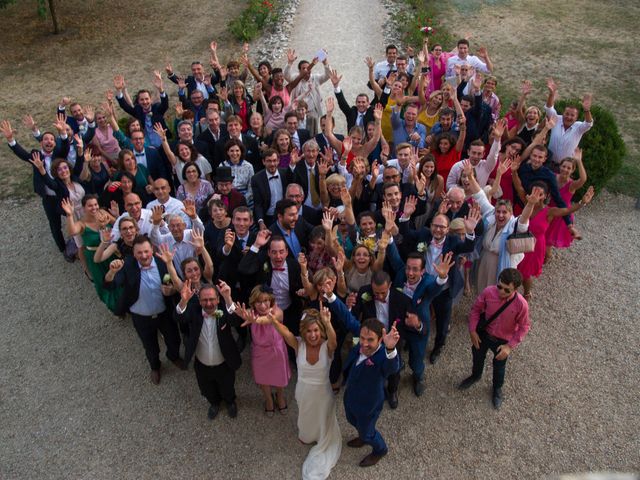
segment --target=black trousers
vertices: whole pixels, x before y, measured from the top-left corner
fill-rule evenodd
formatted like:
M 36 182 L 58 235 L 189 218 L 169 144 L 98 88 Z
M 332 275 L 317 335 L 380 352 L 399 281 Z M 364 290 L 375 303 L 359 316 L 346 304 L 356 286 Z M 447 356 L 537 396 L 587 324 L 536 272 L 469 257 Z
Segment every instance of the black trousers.
M 452 311 L 452 301 L 450 288 L 448 288 L 432 299 L 432 305 L 434 309 L 436 328 L 436 333 L 434 345 L 434 348 L 443 347 L 445 344 L 448 333 Z
M 485 359 L 489 349 L 494 353 L 493 363 L 493 388 L 498 389 L 503 386 L 507 360 L 508 357 L 502 360 L 496 360 L 497 350 L 499 346 L 508 343 L 506 340 L 496 338 L 483 331 L 479 335 L 481 341 L 479 350 L 472 346 L 473 366 L 472 375 L 477 378 L 481 377 L 483 372 Z
M 155 316 L 143 316 L 132 313 L 133 324 L 143 345 L 147 359 L 152 370 L 159 370 L 161 364 L 159 356 L 160 351 L 158 339 L 158 330 L 163 335 L 167 350 L 166 355 L 169 360 L 176 360 L 179 358 L 180 336 L 177 326 L 169 312 L 167 310 Z
M 58 207 L 58 201 L 56 196 L 47 196 L 42 197 L 42 203 L 54 241 L 61 252 L 65 252 L 65 240 L 62 231 L 62 225 L 61 216 Z
M 194 361 L 194 368 L 199 388 L 202 395 L 208 400 L 211 405 L 218 405 L 223 400 L 228 404 L 232 403 L 236 400 L 235 387 L 235 371 L 228 366 L 226 362 L 216 366 L 208 366 L 199 361 L 197 356 Z

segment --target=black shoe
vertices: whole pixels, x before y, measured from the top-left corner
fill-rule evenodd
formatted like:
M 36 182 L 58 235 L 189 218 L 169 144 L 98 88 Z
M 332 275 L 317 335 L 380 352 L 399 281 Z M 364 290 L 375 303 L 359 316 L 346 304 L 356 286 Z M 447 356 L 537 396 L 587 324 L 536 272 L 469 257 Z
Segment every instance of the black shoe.
M 429 360 L 431 364 L 435 364 L 437 361 L 441 353 L 441 346 L 436 346 L 432 351 L 429 357 Z
M 388 395 L 388 402 L 391 409 L 396 409 L 398 406 L 398 396 L 397 391 L 393 391 L 395 392 L 390 392 Z
M 228 414 L 230 418 L 236 418 L 238 413 L 236 402 L 235 401 L 231 403 L 227 406 L 227 408 Z
M 219 406 L 217 405 L 215 405 L 211 404 L 208 410 L 207 416 L 209 420 L 212 420 L 218 415 L 219 411 Z
M 387 453 L 388 452 L 383 452 L 385 453 L 377 454 L 371 453 L 364 458 L 362 460 L 359 464 L 360 467 L 367 467 L 372 466 L 378 463 L 380 459 L 384 457 Z
M 493 394 L 492 399 L 493 405 L 496 410 L 499 410 L 502 404 L 503 400 L 502 392 L 501 388 L 498 388 L 493 390 Z
M 476 377 L 472 375 L 463 380 L 458 386 L 457 388 L 460 390 L 465 390 L 469 388 L 474 384 L 480 379 L 480 377 Z
M 423 395 L 426 389 L 426 387 L 422 379 L 418 379 L 414 378 L 413 381 L 413 386 L 414 392 L 417 397 L 419 397 Z

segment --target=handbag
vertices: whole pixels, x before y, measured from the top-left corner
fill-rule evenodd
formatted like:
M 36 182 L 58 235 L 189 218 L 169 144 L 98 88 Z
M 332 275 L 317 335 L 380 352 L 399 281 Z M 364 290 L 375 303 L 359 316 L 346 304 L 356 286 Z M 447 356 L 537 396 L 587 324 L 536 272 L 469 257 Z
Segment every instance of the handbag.
M 489 324 L 493 321 L 513 302 L 517 296 L 515 293 L 511 299 L 504 304 L 488 319 L 483 311 L 480 315 L 479 321 L 476 327 L 476 333 L 480 334 L 486 329 Z
M 521 233 L 517 232 L 517 226 L 513 233 L 507 237 L 506 244 L 507 251 L 511 254 L 516 254 L 533 252 L 535 248 L 536 243 L 536 239 L 529 231 Z

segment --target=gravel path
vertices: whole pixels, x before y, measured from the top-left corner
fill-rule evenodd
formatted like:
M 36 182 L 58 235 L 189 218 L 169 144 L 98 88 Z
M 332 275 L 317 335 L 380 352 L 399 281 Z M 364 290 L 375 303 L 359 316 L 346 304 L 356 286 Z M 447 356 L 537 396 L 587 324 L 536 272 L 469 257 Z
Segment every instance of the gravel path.
M 230 479 L 297 478 L 307 449 L 296 440 L 296 408 L 293 396 L 294 381 L 288 388 L 289 416 L 263 417 L 261 393 L 252 383 L 247 350 L 237 383 L 239 418 L 231 421 L 224 412 L 212 423 L 206 419 L 206 402 L 199 394 L 193 372 L 181 372 L 165 361 L 161 386 L 150 384 L 142 347 L 130 322 L 116 319 L 99 303 L 77 264 L 69 265 L 55 252 L 38 200 L 19 205 L 8 202 L 0 204 L 3 246 L 0 261 L 0 293 L 4 307 L 0 345 L 0 479 L 68 478 L 221 478 Z M 510 478 L 534 479 L 561 472 L 638 469 L 640 458 L 638 402 L 640 335 L 638 319 L 640 262 L 637 256 L 640 220 L 632 199 L 604 194 L 577 217 L 586 239 L 557 256 L 535 288 L 531 332 L 509 362 L 503 409 L 498 414 L 490 407 L 490 369 L 478 386 L 462 394 L 454 386 L 469 373 L 471 362 L 465 319 L 470 299 L 455 309 L 451 338 L 438 365 L 427 369 L 427 393 L 420 400 L 413 396 L 406 374 L 400 388 L 400 408 L 394 412 L 386 408 L 378 425 L 389 443 L 390 453 L 372 472 L 356 466 L 364 451 L 345 448 L 331 479 L 391 478 L 485 479 Z M 358 82 L 367 73 L 361 58 L 368 54 L 381 55 L 383 45 L 380 27 L 385 12 L 376 0 L 355 0 L 350 2 L 301 0 L 291 42 L 301 57 L 311 57 L 318 48 L 328 49 L 334 66 L 345 74 L 344 88 L 350 100 L 361 89 Z M 353 436 L 340 403 L 339 418 L 344 440 Z

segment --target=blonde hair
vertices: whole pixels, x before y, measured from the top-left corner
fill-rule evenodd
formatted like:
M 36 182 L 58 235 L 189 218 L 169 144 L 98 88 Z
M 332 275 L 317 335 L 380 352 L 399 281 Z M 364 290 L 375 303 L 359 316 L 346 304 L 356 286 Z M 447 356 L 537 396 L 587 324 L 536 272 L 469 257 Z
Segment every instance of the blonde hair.
M 326 328 L 320 317 L 320 312 L 316 309 L 304 309 L 300 322 L 300 335 L 303 340 L 307 331 L 313 324 L 317 324 L 321 333 L 322 339 L 327 339 L 327 335 Z
M 252 289 L 249 299 L 249 304 L 252 308 L 258 302 L 261 296 L 266 296 L 268 299 L 272 308 L 275 304 L 275 297 L 273 293 L 267 292 L 262 290 L 262 286 L 258 285 Z
M 342 176 L 336 173 L 335 173 L 331 175 L 326 179 L 326 185 L 328 186 L 333 185 L 346 186 L 346 179 Z
M 313 284 L 316 285 L 327 280 L 328 279 L 337 280 L 337 275 L 330 267 L 326 267 L 319 270 L 314 274 L 313 279 Z

